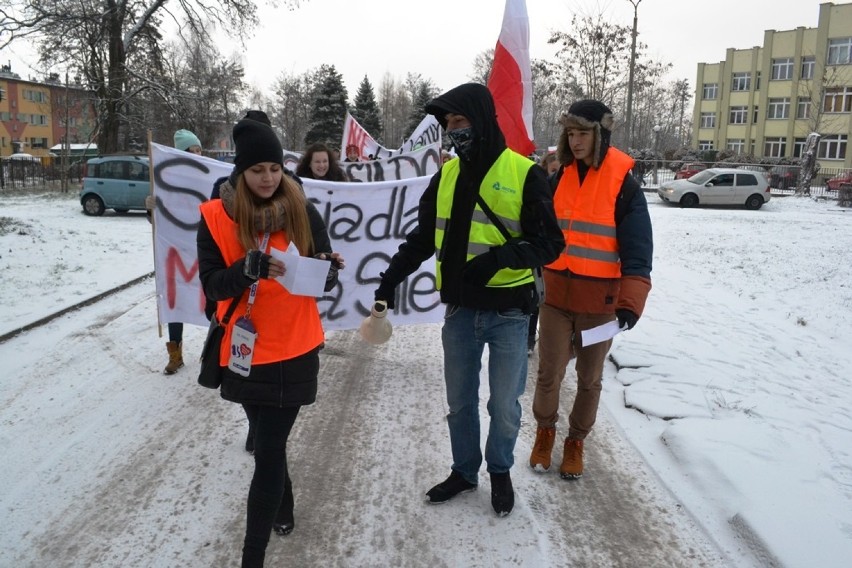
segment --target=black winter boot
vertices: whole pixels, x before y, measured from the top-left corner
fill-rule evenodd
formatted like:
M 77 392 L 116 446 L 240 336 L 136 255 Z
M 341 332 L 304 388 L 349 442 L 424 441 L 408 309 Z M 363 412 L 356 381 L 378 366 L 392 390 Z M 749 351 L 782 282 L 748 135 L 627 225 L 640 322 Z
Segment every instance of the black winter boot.
M 496 514 L 500 517 L 504 517 L 508 515 L 512 512 L 514 504 L 514 492 L 509 472 L 503 473 L 494 473 L 490 474 L 491 480 L 491 498 L 492 506 Z

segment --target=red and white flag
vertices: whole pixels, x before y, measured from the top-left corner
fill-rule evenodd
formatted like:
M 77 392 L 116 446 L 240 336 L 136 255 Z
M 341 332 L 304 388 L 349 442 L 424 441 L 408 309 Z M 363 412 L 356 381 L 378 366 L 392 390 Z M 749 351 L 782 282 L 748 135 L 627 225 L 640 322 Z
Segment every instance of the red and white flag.
M 492 70 L 487 85 L 493 96 L 495 103 L 498 123 L 506 139 L 508 147 L 521 154 L 527 156 L 535 150 L 532 128 L 532 82 L 529 52 L 529 22 L 525 0 L 506 0 L 502 29 L 496 46 Z

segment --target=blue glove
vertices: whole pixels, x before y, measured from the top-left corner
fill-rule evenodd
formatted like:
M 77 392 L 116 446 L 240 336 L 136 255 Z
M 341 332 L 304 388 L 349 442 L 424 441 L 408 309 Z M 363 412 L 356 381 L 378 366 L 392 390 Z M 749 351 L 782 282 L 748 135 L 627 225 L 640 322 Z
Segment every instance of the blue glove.
M 626 324 L 628 330 L 633 329 L 639 319 L 637 315 L 631 311 L 626 309 L 618 309 L 615 311 L 619 326 L 622 330 Z
M 488 252 L 478 255 L 466 263 L 462 269 L 461 275 L 463 280 L 473 286 L 482 287 L 486 285 L 499 269 L 496 255 L 492 250 Z

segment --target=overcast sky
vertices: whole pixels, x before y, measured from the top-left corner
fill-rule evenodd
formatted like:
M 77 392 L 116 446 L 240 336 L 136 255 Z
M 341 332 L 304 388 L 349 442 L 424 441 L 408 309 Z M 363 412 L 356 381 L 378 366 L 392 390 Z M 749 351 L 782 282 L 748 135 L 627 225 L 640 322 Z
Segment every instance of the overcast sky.
M 297 74 L 329 62 L 343 74 L 351 99 L 365 74 L 376 89 L 386 72 L 401 79 L 410 71 L 419 73 L 443 91 L 469 80 L 476 55 L 494 46 L 500 31 L 505 0 L 431 0 L 416 3 L 409 0 L 302 0 L 298 9 L 260 7 L 261 23 L 244 48 L 221 40 L 219 48 L 226 56 L 236 51 L 243 55 L 247 82 L 267 90 L 282 72 Z M 727 47 L 747 48 L 762 44 L 764 29 L 786 30 L 817 25 L 820 0 L 716 0 L 710 3 L 702 0 L 639 0 L 638 11 L 639 41 L 646 43 L 653 58 L 675 64 L 670 78 L 686 78 L 694 88 L 697 63 L 722 61 Z M 630 0 L 527 0 L 530 23 L 530 49 L 532 58 L 546 59 L 555 51 L 546 42 L 552 30 L 569 30 L 572 16 L 603 14 L 615 23 L 631 27 L 634 9 Z M 27 78 L 36 73 L 16 56 L 25 57 L 26 47 L 20 44 L 0 53 L 0 62 L 12 61 L 14 71 Z

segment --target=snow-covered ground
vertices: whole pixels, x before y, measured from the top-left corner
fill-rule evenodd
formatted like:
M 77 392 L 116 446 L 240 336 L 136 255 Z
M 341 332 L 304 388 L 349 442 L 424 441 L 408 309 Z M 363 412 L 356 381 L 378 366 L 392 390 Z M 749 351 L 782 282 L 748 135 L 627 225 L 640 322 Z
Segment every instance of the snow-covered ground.
M 296 487 L 296 532 L 270 544 L 268 565 L 405 566 L 847 566 L 852 553 L 852 316 L 852 214 L 829 201 L 776 197 L 761 210 L 670 208 L 648 193 L 655 234 L 654 288 L 640 324 L 615 338 L 598 425 L 587 441 L 586 476 L 572 483 L 530 471 L 526 463 L 535 432 L 529 409 L 537 355 L 532 358 L 513 475 L 519 504 L 507 520 L 490 514 L 486 474 L 479 491 L 437 508 L 422 503 L 423 492 L 450 472 L 438 325 L 399 327 L 389 343 L 378 348 L 363 344 L 353 331 L 330 332 L 323 358 L 319 401 L 300 415 L 290 448 Z M 244 527 L 244 501 L 253 463 L 242 447 L 246 424 L 241 410 L 195 384 L 196 360 L 205 330 L 188 325 L 185 334 L 186 368 L 170 378 L 160 374 L 167 354 L 157 331 L 153 279 L 147 279 L 111 297 L 0 343 L 0 566 L 235 566 Z M 75 195 L 0 194 L 0 336 L 151 271 L 151 227 L 143 215 L 84 217 Z M 570 368 L 562 399 L 569 405 L 574 390 Z

